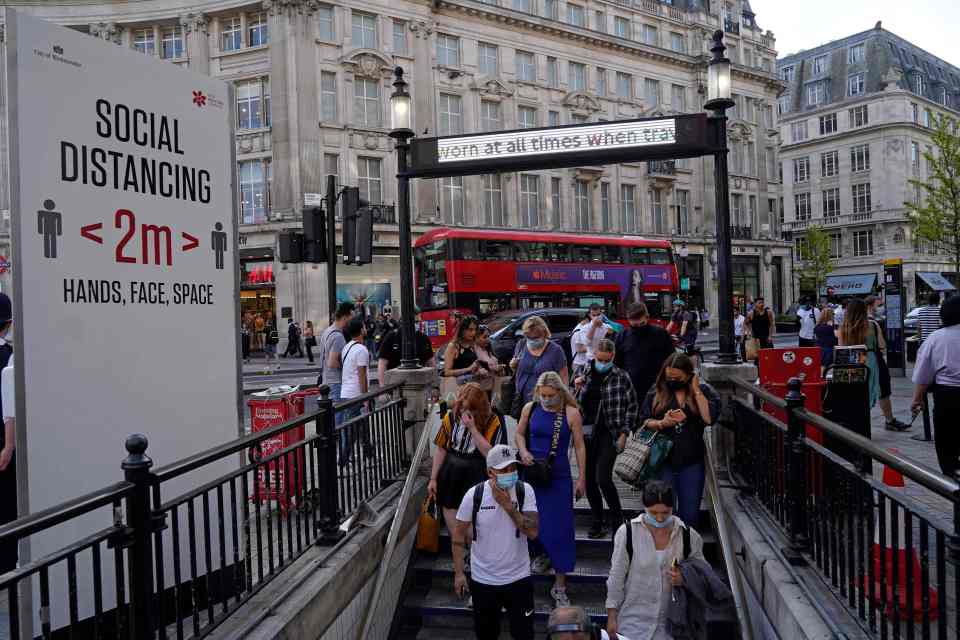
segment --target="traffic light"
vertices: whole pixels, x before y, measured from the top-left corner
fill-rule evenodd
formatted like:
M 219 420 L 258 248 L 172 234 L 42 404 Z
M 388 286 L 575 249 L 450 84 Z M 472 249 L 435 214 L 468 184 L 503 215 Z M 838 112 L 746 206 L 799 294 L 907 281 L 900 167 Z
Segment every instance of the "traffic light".
M 303 262 L 304 247 L 304 234 L 291 231 L 286 232 L 281 232 L 278 236 L 278 245 L 279 261 L 282 263 L 298 263 Z
M 373 255 L 373 207 L 367 206 L 359 210 L 355 234 L 355 264 L 361 265 L 371 263 Z
M 343 255 L 345 264 L 364 264 L 369 263 L 372 256 L 372 217 L 368 208 L 368 203 L 359 197 L 359 187 L 345 187 L 343 191 Z M 370 251 L 365 251 L 359 249 L 358 240 L 370 245 Z
M 312 263 L 322 263 L 326 261 L 327 257 L 326 218 L 324 210 L 319 207 L 312 207 L 303 210 L 303 260 Z

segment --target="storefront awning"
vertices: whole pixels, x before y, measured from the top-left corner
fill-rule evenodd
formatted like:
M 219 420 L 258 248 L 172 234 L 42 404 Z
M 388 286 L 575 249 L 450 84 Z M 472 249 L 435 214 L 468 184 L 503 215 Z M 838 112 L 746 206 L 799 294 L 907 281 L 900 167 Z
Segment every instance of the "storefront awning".
M 934 272 L 918 272 L 917 274 L 933 291 L 952 291 L 957 288 L 940 273 Z
M 826 283 L 826 290 L 821 294 L 839 296 L 867 295 L 873 292 L 877 277 L 875 273 L 863 274 L 835 275 L 827 276 Z

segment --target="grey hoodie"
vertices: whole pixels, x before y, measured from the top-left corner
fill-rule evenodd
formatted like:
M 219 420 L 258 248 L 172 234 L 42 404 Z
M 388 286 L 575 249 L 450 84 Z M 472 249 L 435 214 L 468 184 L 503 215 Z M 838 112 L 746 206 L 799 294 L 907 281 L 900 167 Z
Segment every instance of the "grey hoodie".
M 673 588 L 667 612 L 666 631 L 675 639 L 707 640 L 707 611 L 711 611 L 710 619 L 729 618 L 733 604 L 732 593 L 724 579 L 719 576 L 707 562 L 697 558 L 691 558 L 681 562 L 679 566 L 683 580 L 683 586 Z

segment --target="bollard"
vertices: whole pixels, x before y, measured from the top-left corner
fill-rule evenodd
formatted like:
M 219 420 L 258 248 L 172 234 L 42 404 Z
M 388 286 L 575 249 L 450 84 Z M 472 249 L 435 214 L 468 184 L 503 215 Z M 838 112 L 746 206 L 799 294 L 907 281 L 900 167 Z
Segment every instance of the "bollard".
M 929 393 L 925 393 L 923 397 L 922 410 L 923 433 L 912 436 L 912 439 L 918 441 L 928 442 L 932 441 L 931 420 L 929 409 Z
M 784 459 L 787 464 L 787 482 L 785 490 L 789 516 L 789 540 L 788 545 L 783 554 L 791 565 L 800 566 L 807 564 L 802 553 L 808 548 L 806 506 L 807 502 L 806 471 L 805 421 L 797 415 L 796 410 L 804 408 L 805 397 L 802 391 L 802 381 L 795 377 L 789 380 L 787 384 L 788 391 L 785 397 L 788 430 L 785 442 L 785 452 Z
M 317 545 L 324 546 L 336 544 L 344 535 L 339 526 L 338 490 L 339 486 L 337 475 L 337 439 L 334 404 L 330 396 L 330 387 L 323 384 L 320 388 L 320 398 L 318 402 L 319 412 L 317 416 L 316 431 L 318 435 L 319 485 L 319 520 L 320 534 L 317 540 Z
M 152 461 L 145 453 L 149 442 L 143 434 L 133 434 L 126 439 L 125 445 L 128 455 L 121 464 L 126 481 L 135 486 L 126 502 L 126 522 L 128 529 L 122 544 L 129 549 L 130 591 L 130 616 L 129 627 L 132 638 L 149 638 L 153 636 L 152 610 L 154 599 L 153 595 L 154 579 L 153 570 L 152 535 L 154 530 L 151 506 L 151 492 L 155 477 L 150 471 Z

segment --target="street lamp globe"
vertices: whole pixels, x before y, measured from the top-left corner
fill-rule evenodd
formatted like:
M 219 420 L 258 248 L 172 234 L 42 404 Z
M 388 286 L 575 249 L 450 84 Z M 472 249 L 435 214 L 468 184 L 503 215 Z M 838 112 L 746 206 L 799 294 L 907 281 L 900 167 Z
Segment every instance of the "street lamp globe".
M 680 257 L 686 259 L 689 255 L 689 250 L 686 242 L 683 242 L 679 248 L 678 253 Z
M 390 136 L 399 139 L 413 137 L 411 98 L 407 90 L 408 83 L 403 79 L 403 69 L 399 66 L 394 69 L 395 80 L 393 84 L 395 90 L 390 97 L 391 121 L 391 127 Z
M 708 66 L 708 83 L 707 92 L 708 100 L 704 105 L 707 110 L 720 111 L 733 107 L 731 80 L 731 64 L 729 59 L 724 56 L 726 47 L 723 43 L 723 33 L 720 29 L 713 34 L 713 44 L 710 51 L 714 54 Z

